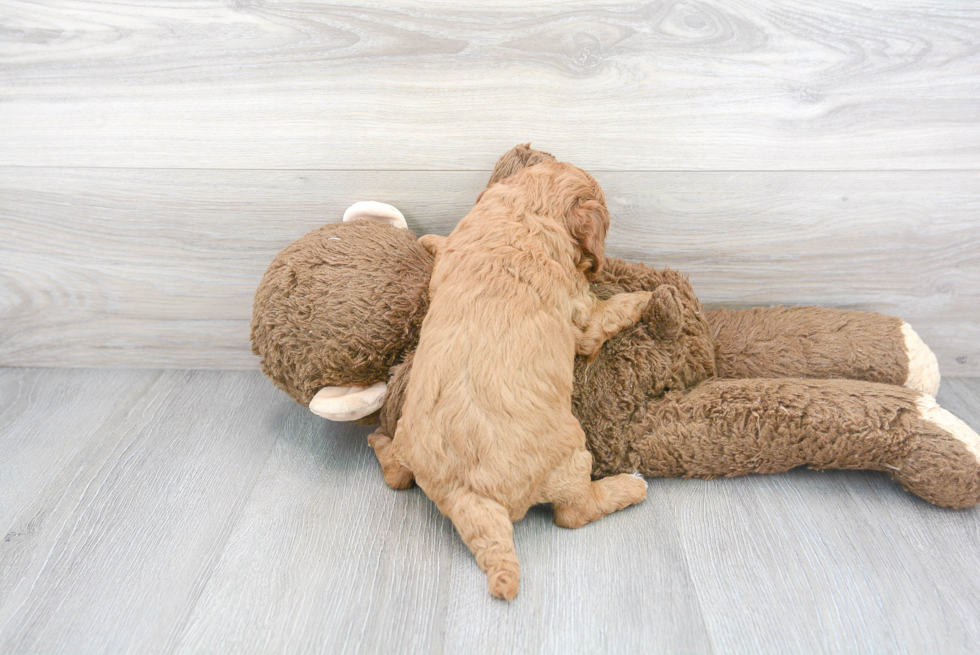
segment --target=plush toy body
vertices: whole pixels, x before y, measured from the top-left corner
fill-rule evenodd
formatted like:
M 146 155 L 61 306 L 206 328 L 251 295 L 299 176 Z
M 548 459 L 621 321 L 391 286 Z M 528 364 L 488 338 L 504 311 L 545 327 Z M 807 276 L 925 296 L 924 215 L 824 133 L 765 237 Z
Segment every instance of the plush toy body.
M 650 476 L 720 477 L 784 471 L 794 467 L 871 469 L 888 472 L 908 490 L 935 504 L 964 508 L 980 502 L 980 436 L 934 401 L 940 377 L 934 356 L 903 320 L 878 314 L 808 307 L 705 312 L 686 278 L 676 272 L 607 257 L 604 270 L 591 284 L 600 299 L 625 291 L 655 292 L 641 322 L 608 341 L 594 360 L 576 359 L 573 410 L 586 434 L 596 476 L 637 472 Z M 396 210 L 372 208 L 349 214 L 349 222 L 328 225 L 310 233 L 282 251 L 268 270 L 256 294 L 252 325 L 253 351 L 262 357 L 263 372 L 295 399 L 328 418 L 381 423 L 371 445 L 386 444 L 397 422 L 422 319 L 426 313 L 433 256 L 405 227 Z M 500 159 L 491 183 L 549 155 L 519 145 Z

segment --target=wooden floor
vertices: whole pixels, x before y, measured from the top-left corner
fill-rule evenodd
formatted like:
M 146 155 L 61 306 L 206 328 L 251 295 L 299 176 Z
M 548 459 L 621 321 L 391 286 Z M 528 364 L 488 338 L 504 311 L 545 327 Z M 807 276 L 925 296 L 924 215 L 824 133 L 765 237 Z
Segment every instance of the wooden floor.
M 577 531 L 558 529 L 542 507 L 515 527 L 524 576 L 520 595 L 512 605 L 490 598 L 484 576 L 450 525 L 417 489 L 396 493 L 384 485 L 363 427 L 325 422 L 294 403 L 255 372 L 0 368 L 0 528 L 0 652 L 127 653 L 413 652 L 480 653 L 550 652 L 749 653 L 819 652 L 968 653 L 980 648 L 980 511 L 941 510 L 906 493 L 881 473 L 804 471 L 718 481 L 652 480 L 646 502 Z M 976 429 L 980 426 L 980 379 L 946 379 L 938 400 Z

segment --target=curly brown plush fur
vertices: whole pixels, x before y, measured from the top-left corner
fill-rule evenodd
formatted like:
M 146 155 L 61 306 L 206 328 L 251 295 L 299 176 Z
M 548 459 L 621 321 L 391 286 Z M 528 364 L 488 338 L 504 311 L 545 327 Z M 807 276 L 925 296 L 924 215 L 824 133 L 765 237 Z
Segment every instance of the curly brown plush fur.
M 586 433 L 596 476 L 626 472 L 707 478 L 787 470 L 796 466 L 886 470 L 909 490 L 936 504 L 963 508 L 980 502 L 980 436 L 931 400 L 939 384 L 935 358 L 900 318 L 815 307 L 704 311 L 687 279 L 675 271 L 655 269 L 640 263 L 606 258 L 603 272 L 591 282 L 594 293 L 603 298 L 624 291 L 653 291 L 658 300 L 639 324 L 609 340 L 593 361 L 576 360 L 572 409 Z M 253 350 L 263 358 L 263 370 L 285 391 L 305 405 L 320 386 L 366 384 L 388 378 L 387 397 L 377 419 L 382 434 L 394 435 L 421 317 L 428 302 L 427 286 L 434 259 L 407 230 L 357 221 L 366 227 L 356 231 L 351 224 L 331 224 L 316 232 L 359 240 L 340 256 L 323 239 L 294 244 L 296 255 L 277 265 L 298 269 L 293 277 L 273 265 L 257 296 L 253 321 Z M 519 145 L 500 160 L 490 183 L 548 155 Z M 331 314 L 297 311 L 295 297 L 330 295 Z M 399 267 L 399 274 L 375 265 Z
M 909 360 L 905 355 L 902 332 L 903 322 L 897 318 L 874 313 L 840 310 L 829 311 L 816 307 L 777 307 L 753 309 L 735 312 L 723 309 L 710 312 L 708 316 L 716 346 L 716 363 L 719 377 L 728 378 L 793 377 L 805 369 L 807 378 L 844 378 L 904 385 L 909 376 Z
M 421 324 L 428 308 L 428 288 L 433 259 L 409 231 L 366 220 L 328 225 L 308 233 L 279 253 L 267 270 L 254 297 L 251 331 L 252 352 L 262 357 L 262 372 L 300 404 L 307 405 L 320 388 L 329 386 L 366 385 L 386 381 L 393 366 L 417 344 Z M 362 322 L 355 317 L 371 317 Z

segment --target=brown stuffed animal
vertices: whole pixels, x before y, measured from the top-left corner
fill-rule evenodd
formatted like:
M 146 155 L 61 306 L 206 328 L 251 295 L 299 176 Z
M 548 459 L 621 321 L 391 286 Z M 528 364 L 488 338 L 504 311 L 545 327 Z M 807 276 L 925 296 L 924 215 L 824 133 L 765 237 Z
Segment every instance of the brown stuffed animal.
M 911 492 L 937 505 L 960 508 L 980 502 L 980 435 L 934 402 L 940 379 L 935 357 L 904 321 L 879 314 L 807 307 L 704 311 L 686 278 L 674 271 L 606 257 L 604 270 L 591 284 L 600 299 L 625 291 L 655 292 L 641 322 L 608 341 L 592 361 L 576 360 L 573 409 L 587 436 L 596 478 L 616 473 L 709 478 L 784 471 L 795 467 L 871 469 L 887 472 Z M 252 323 L 252 346 L 266 375 L 298 402 L 327 418 L 380 424 L 375 441 L 394 434 L 428 297 L 433 255 L 411 234 L 397 209 L 378 203 L 357 203 L 341 222 L 316 229 L 280 252 L 256 292 Z M 490 184 L 550 155 L 520 145 L 500 158 Z

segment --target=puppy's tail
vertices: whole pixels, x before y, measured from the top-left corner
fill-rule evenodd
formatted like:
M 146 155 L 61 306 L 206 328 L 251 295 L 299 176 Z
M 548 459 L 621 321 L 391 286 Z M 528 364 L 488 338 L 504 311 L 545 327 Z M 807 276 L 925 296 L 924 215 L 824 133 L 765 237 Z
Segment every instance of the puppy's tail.
M 453 522 L 463 540 L 474 555 L 478 564 L 488 575 L 490 594 L 505 600 L 511 600 L 517 595 L 520 575 L 520 569 L 513 540 L 513 527 L 506 509 L 499 503 L 467 491 L 459 496 L 450 511 L 445 512 Z

